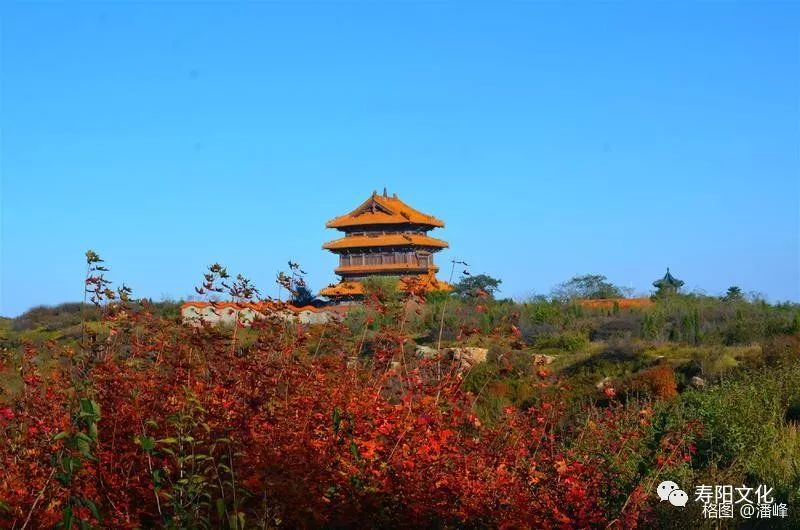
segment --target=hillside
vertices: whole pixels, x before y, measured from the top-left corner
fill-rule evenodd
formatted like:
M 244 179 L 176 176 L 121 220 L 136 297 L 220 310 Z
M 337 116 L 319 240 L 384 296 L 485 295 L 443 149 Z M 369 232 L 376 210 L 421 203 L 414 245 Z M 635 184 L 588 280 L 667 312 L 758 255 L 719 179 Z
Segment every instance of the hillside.
M 375 284 L 363 306 L 353 308 L 341 323 L 301 327 L 268 318 L 246 329 L 188 327 L 180 323 L 176 305 L 127 302 L 95 307 L 72 304 L 32 310 L 15 319 L 3 319 L 1 428 L 8 441 L 0 450 L 6 472 L 0 482 L 0 522 L 13 525 L 28 517 L 40 527 L 70 518 L 105 527 L 276 526 L 304 527 L 377 526 L 493 527 L 500 525 L 685 528 L 703 526 L 702 505 L 692 501 L 680 512 L 654 495 L 655 483 L 668 479 L 680 484 L 765 484 L 773 488 L 775 502 L 788 505 L 788 516 L 770 520 L 770 527 L 797 525 L 800 445 L 796 423 L 800 418 L 800 307 L 681 294 L 622 309 L 546 299 L 517 303 L 484 295 L 432 293 L 422 300 Z M 485 350 L 486 359 L 472 357 Z

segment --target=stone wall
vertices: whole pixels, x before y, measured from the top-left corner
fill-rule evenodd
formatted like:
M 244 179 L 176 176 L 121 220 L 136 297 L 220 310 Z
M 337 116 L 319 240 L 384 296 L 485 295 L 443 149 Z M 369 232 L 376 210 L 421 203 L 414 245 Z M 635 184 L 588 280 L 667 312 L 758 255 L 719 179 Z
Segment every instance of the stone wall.
M 261 318 L 268 314 L 274 315 L 291 322 L 298 322 L 302 324 L 323 324 L 333 319 L 341 319 L 343 315 L 342 308 L 319 308 L 308 306 L 297 308 L 290 305 L 220 302 L 186 302 L 181 307 L 181 316 L 184 323 L 192 325 L 200 325 L 204 322 L 213 325 L 223 325 L 232 326 L 238 321 L 242 325 L 247 326 L 255 320 Z

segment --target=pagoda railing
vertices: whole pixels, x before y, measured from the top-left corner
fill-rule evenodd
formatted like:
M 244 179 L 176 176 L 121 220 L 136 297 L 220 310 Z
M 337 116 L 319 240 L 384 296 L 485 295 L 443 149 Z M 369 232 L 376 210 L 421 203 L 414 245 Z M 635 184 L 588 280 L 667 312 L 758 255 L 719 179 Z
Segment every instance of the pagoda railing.
M 359 253 L 341 254 L 339 267 L 353 267 L 377 265 L 399 265 L 425 268 L 433 266 L 433 256 L 429 254 L 423 254 L 412 252 L 387 252 L 377 253 Z

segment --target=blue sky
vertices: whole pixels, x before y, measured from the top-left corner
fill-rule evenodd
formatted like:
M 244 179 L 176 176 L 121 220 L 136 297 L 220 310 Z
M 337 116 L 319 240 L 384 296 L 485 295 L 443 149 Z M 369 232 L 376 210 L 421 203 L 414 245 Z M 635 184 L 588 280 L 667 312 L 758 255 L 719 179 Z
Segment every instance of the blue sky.
M 798 241 L 800 160 L 800 9 L 788 3 L 616 4 L 380 3 L 40 3 L 7 3 L 3 5 L 0 115 L 2 130 L 2 275 L 0 315 L 13 316 L 32 306 L 82 298 L 83 251 L 92 247 L 108 261 L 113 280 L 127 282 L 139 296 L 180 298 L 191 294 L 207 264 L 217 261 L 247 275 L 272 295 L 275 275 L 291 259 L 302 264 L 315 290 L 334 280 L 335 257 L 319 248 L 337 235 L 323 225 L 386 186 L 416 208 L 446 220 L 447 228 L 434 232 L 452 246 L 437 257 L 441 265 L 455 257 L 503 280 L 502 295 L 516 297 L 548 292 L 553 285 L 579 273 L 603 273 L 615 282 L 645 293 L 668 266 L 690 288 L 717 294 L 734 284 L 777 300 L 800 300 Z

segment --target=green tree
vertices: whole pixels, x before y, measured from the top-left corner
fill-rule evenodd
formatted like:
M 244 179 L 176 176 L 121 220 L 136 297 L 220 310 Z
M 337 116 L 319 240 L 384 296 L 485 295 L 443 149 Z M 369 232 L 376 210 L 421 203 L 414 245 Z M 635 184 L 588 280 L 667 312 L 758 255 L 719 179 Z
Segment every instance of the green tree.
M 552 294 L 553 298 L 564 301 L 579 299 L 593 299 L 620 298 L 624 296 L 623 289 L 608 281 L 605 275 L 589 274 L 581 276 L 576 276 L 566 282 L 560 284 L 553 289 Z
M 306 285 L 300 285 L 296 287 L 295 291 L 292 296 L 291 303 L 296 307 L 301 307 L 311 305 L 315 298 L 314 294 Z
M 723 297 L 725 301 L 736 302 L 744 300 L 744 296 L 742 291 L 740 287 L 736 286 L 732 286 L 727 289 L 725 296 Z
M 485 294 L 492 298 L 499 289 L 502 280 L 497 279 L 485 274 L 480 274 L 476 275 L 464 275 L 454 287 L 454 294 L 461 297 L 474 296 Z
M 789 333 L 800 333 L 800 312 L 796 312 L 792 320 L 792 322 L 789 328 Z
M 400 278 L 393 276 L 382 277 L 380 276 L 373 276 L 362 280 L 365 296 L 367 298 L 373 297 L 382 304 L 391 304 L 399 302 L 402 296 L 400 288 Z

